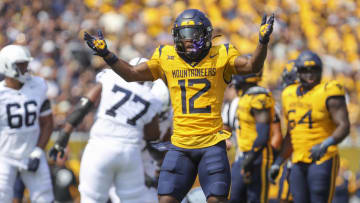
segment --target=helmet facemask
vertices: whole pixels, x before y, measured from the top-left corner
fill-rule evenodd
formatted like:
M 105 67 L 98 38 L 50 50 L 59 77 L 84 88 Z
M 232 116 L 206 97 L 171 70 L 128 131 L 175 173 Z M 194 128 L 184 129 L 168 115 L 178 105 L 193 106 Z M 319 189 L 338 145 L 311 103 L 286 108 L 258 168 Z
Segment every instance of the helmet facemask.
M 208 39 L 209 37 L 206 31 L 203 26 L 186 26 L 182 27 L 176 28 L 174 30 L 174 40 L 176 44 L 176 48 L 178 52 L 183 53 L 186 57 L 192 61 L 200 60 L 199 59 L 199 58 L 205 50 L 207 50 L 211 45 L 210 39 L 209 41 Z M 192 47 L 188 51 L 185 43 L 190 42 L 192 43 Z
M 22 83 L 24 83 L 28 80 L 30 76 L 29 72 L 28 67 L 29 62 L 25 61 L 23 62 L 19 62 L 13 63 L 14 69 L 14 70 L 18 71 L 17 72 L 15 76 L 15 80 L 16 79 Z
M 322 68 L 320 67 L 315 66 L 309 67 L 301 66 L 303 67 L 297 67 L 297 69 L 298 77 L 302 86 L 306 89 L 311 89 L 315 86 L 321 82 L 322 72 Z

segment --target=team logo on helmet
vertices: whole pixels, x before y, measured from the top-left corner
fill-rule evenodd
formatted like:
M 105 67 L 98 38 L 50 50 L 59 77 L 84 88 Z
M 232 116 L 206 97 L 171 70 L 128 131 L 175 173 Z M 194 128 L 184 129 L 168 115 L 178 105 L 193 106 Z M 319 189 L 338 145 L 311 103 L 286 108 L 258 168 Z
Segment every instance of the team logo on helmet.
M 311 51 L 303 51 L 296 60 L 295 63 L 296 68 L 297 66 L 298 71 L 300 71 L 303 69 L 316 69 L 320 71 L 322 71 L 322 62 L 319 56 L 313 52 Z

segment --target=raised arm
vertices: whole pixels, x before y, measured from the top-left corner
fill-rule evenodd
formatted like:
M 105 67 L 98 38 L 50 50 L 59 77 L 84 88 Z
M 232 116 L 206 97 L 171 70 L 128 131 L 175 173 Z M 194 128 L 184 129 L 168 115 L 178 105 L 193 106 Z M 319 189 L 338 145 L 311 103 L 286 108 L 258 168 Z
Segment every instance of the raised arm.
M 121 77 L 128 82 L 137 81 L 152 81 L 153 79 L 152 73 L 148 67 L 147 63 L 141 63 L 133 67 L 130 64 L 123 60 L 118 58 L 115 54 L 111 52 L 107 49 L 107 45 L 103 35 L 101 31 L 98 31 L 98 39 L 86 32 L 84 34 L 84 39 L 89 47 L 94 51 L 94 55 L 101 56 L 108 65 Z
M 274 14 L 273 14 L 267 19 L 266 13 L 262 19 L 262 21 L 259 34 L 259 42 L 256 49 L 251 58 L 249 58 L 242 56 L 238 56 L 235 60 L 235 67 L 238 74 L 242 74 L 257 73 L 261 71 L 267 54 L 267 45 L 270 39 L 270 36 L 272 32 L 273 28 L 274 18 Z

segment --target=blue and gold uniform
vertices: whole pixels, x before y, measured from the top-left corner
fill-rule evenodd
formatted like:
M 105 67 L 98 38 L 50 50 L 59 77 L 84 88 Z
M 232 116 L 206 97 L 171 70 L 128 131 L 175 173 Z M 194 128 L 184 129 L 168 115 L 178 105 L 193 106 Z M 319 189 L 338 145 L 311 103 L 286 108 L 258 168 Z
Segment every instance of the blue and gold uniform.
M 265 88 L 258 86 L 253 86 L 248 89 L 239 99 L 237 114 L 239 125 L 236 133 L 239 150 L 245 155 L 240 157 L 232 164 L 232 182 L 230 202 L 268 202 L 268 193 L 269 183 L 267 177 L 267 172 L 273 161 L 273 152 L 269 138 L 264 148 L 260 148 L 254 147 L 258 134 L 256 127 L 257 123 L 253 114 L 253 110 L 270 110 L 271 118 L 275 118 L 275 112 L 274 107 L 275 103 L 270 92 Z M 246 154 L 253 150 L 256 151 L 262 150 L 260 154 L 253 163 L 250 180 L 245 184 L 244 175 L 240 173 Z M 269 134 L 269 136 L 271 135 L 271 128 Z
M 179 147 L 192 149 L 211 146 L 225 139 L 229 138 L 230 134 L 222 130 L 222 125 L 221 110 L 224 92 L 225 88 L 231 79 L 231 75 L 235 73 L 234 62 L 239 53 L 231 44 L 223 44 L 225 45 L 213 46 L 206 57 L 198 63 L 195 62 L 190 64 L 184 61 L 177 53 L 174 46 L 167 45 L 158 47 L 152 57 L 147 63 L 152 73 L 155 80 L 161 78 L 167 83 L 170 93 L 174 113 L 173 134 L 171 138 L 172 144 Z
M 224 140 L 230 137 L 230 133 L 221 129 L 223 125 L 221 115 L 221 110 L 224 92 L 227 85 L 231 80 L 231 76 L 235 73 L 235 67 L 234 62 L 239 53 L 230 43 L 211 47 L 207 55 L 199 63 L 189 63 L 182 59 L 177 53 L 175 47 L 166 45 L 158 47 L 152 57 L 147 63 L 153 75 L 154 79 L 162 78 L 168 86 L 174 112 L 173 125 L 173 134 L 171 138 L 172 145 L 164 160 L 161 170 L 159 187 L 158 191 L 160 195 L 171 195 L 175 197 L 180 201 L 191 187 L 198 171 L 201 185 L 204 192 L 207 197 L 211 195 L 227 196 L 230 186 L 230 168 L 227 157 Z M 183 156 L 185 152 L 188 156 Z M 177 184 L 180 188 L 175 188 Z
M 287 163 L 286 162 L 282 168 L 282 170 L 280 173 L 281 175 L 278 184 L 277 184 L 279 188 L 278 189 L 277 199 L 280 200 L 284 200 L 288 202 L 292 202 L 293 199 L 290 190 L 289 180 L 291 171 L 292 164 L 290 160 Z
M 180 202 L 190 189 L 198 172 L 201 186 L 207 198 L 211 201 L 226 201 L 230 186 L 230 168 L 224 140 L 230 137 L 230 133 L 223 130 L 223 125 L 221 115 L 221 110 L 225 88 L 230 81 L 232 75 L 241 72 L 261 72 L 266 55 L 266 51 L 273 28 L 274 14 L 267 18 L 266 13 L 262 18 L 259 36 L 259 46 L 255 49 L 254 60 L 247 60 L 239 56 L 238 52 L 232 45 L 228 44 L 217 46 L 212 46 L 212 35 L 213 27 L 207 16 L 202 12 L 196 9 L 186 9 L 177 16 L 172 28 L 173 46 L 162 45 L 158 47 L 149 61 L 136 66 L 134 70 L 127 64 L 108 51 L 102 33 L 98 32 L 98 39 L 85 32 L 84 39 L 89 47 L 98 55 L 103 57 L 106 63 L 120 75 L 131 81 L 137 80 L 141 81 L 162 78 L 169 88 L 172 105 L 174 111 L 173 124 L 173 134 L 171 138 L 171 143 L 165 156 L 160 172 L 158 193 L 161 200 L 174 201 L 174 197 Z
M 291 142 L 293 150 L 292 157 L 293 166 L 290 173 L 291 193 L 293 194 L 295 202 L 324 202 L 331 201 L 334 192 L 335 178 L 337 174 L 339 162 L 338 150 L 336 145 L 329 146 L 323 157 L 314 163 L 310 157 L 312 147 L 321 143 L 332 135 L 336 127 L 327 108 L 327 100 L 332 97 L 344 97 L 344 88 L 336 81 L 320 83 L 304 94 L 302 94 L 300 83 L 288 86 L 282 93 L 283 110 L 288 124 L 290 128 Z

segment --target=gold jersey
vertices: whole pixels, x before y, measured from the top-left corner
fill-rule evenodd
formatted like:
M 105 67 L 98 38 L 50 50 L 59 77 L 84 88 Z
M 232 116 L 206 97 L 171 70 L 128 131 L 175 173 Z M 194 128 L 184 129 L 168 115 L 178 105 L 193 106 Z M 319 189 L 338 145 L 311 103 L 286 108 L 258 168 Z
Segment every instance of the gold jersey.
M 275 104 L 274 100 L 272 97 L 271 92 L 262 87 L 256 86 L 248 89 L 239 99 L 238 108 L 236 114 L 238 120 L 239 126 L 236 130 L 237 139 L 239 150 L 243 152 L 250 151 L 252 148 L 255 141 L 257 137 L 256 125 L 256 121 L 254 117 L 251 112 L 252 109 L 262 110 L 263 109 L 270 109 L 271 118 L 275 118 L 275 112 L 274 108 Z M 271 132 L 268 134 L 271 135 Z M 270 138 L 269 141 L 270 144 Z
M 181 58 L 177 53 L 174 46 L 164 45 L 158 47 L 147 64 L 152 73 L 154 80 L 161 78 L 167 83 L 170 93 L 171 100 L 174 113 L 173 122 L 173 134 L 171 138 L 172 143 L 176 146 L 184 148 L 201 148 L 211 146 L 221 141 L 230 137 L 230 133 L 222 130 L 223 125 L 221 114 L 221 110 L 225 88 L 231 80 L 231 76 L 236 73 L 234 61 L 236 57 L 240 55 L 238 51 L 230 44 L 225 44 L 217 46 L 213 46 L 205 58 L 198 63 L 188 63 Z
M 333 81 L 329 82 L 323 82 L 317 85 L 309 91 L 302 95 L 300 89 L 300 84 L 289 85 L 282 93 L 283 110 L 287 123 L 290 127 L 289 131 L 291 136 L 291 141 L 293 148 L 292 160 L 294 163 L 299 162 L 311 163 L 313 161 L 309 158 L 310 154 L 310 151 L 313 146 L 321 143 L 330 136 L 336 128 L 335 124 L 332 120 L 326 104 L 328 99 L 335 96 L 344 96 L 344 89 L 337 81 Z M 338 153 L 337 147 L 334 145 L 328 148 L 326 154 L 318 162 L 320 163 L 329 159 Z

